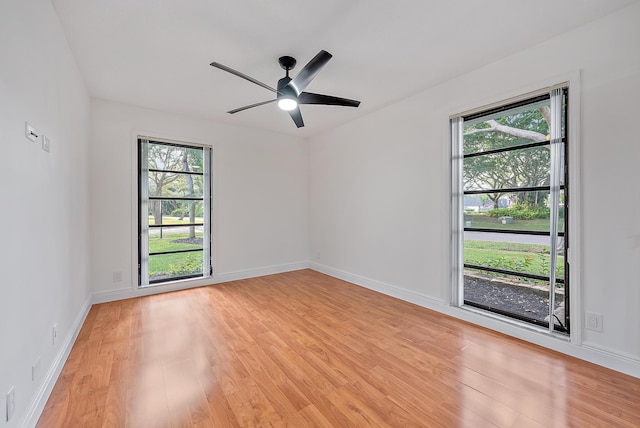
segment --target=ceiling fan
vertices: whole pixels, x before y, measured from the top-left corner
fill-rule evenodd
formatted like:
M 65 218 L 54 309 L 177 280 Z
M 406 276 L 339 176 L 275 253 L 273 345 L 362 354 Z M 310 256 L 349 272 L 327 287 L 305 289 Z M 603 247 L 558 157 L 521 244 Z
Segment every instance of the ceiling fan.
M 227 111 L 231 114 L 277 101 L 279 108 L 288 112 L 298 128 L 303 127 L 304 124 L 299 106 L 301 104 L 334 105 L 338 106 L 359 107 L 360 101 L 303 91 L 333 56 L 322 49 L 316 56 L 307 63 L 293 79 L 289 77 L 289 71 L 296 66 L 296 59 L 289 56 L 283 56 L 279 58 L 279 64 L 286 72 L 286 76 L 278 80 L 276 89 L 249 76 L 217 62 L 212 62 L 210 65 L 249 81 L 276 93 L 276 98 Z

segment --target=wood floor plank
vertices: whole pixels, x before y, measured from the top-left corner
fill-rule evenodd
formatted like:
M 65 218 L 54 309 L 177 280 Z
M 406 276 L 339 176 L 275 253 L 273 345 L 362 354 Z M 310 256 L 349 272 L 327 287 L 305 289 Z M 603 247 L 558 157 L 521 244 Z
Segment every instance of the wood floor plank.
M 640 380 L 527 343 L 309 270 L 305 270 L 92 306 L 38 423 L 38 427 L 199 427 L 401 427 L 632 427 L 640 426 Z
M 208 412 L 212 422 L 212 426 L 217 427 L 227 427 L 232 428 L 241 426 L 237 420 L 225 393 L 216 380 L 210 377 L 203 377 L 201 380 L 201 384 L 206 384 L 206 387 L 203 387 L 207 398 L 208 406 Z

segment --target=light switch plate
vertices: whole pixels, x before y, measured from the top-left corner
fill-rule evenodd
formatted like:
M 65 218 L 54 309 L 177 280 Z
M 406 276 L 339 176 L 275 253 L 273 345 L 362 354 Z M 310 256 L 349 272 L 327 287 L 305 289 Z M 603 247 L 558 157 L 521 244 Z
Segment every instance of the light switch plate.
M 38 134 L 34 127 L 29 124 L 28 122 L 25 122 L 25 137 L 31 141 L 34 142 L 38 139 Z
M 50 152 L 50 138 L 45 135 L 43 135 L 42 144 L 42 150 L 47 151 L 45 152 Z
M 6 422 L 10 421 L 15 411 L 15 388 L 12 386 L 6 396 Z

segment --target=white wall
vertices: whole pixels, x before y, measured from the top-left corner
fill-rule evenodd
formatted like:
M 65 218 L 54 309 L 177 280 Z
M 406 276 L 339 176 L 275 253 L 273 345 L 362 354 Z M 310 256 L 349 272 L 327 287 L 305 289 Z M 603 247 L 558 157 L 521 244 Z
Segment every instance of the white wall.
M 135 147 L 137 134 L 180 141 L 212 145 L 214 149 L 214 257 L 215 281 L 291 269 L 306 266 L 308 259 L 308 154 L 305 141 L 287 135 L 263 132 L 101 100 L 93 99 L 91 110 L 91 145 L 90 152 L 91 184 L 91 276 L 98 301 L 141 294 L 137 289 L 137 255 L 133 241 L 136 237 L 135 208 Z M 113 283 L 113 272 L 123 272 L 123 282 Z
M 640 3 L 635 4 L 623 10 L 463 76 L 449 81 L 312 140 L 310 146 L 310 254 L 315 268 L 503 331 L 640 376 L 640 213 L 639 170 L 640 150 L 637 122 L 640 117 Z M 531 333 L 519 333 L 507 325 L 448 308 L 448 290 L 450 286 L 450 173 L 448 116 L 500 100 L 555 80 L 559 83 L 581 71 L 581 182 L 582 262 L 578 269 L 582 279 L 578 286 L 583 296 L 580 310 L 604 314 L 604 333 L 581 330 L 583 344 L 570 345 Z
M 39 396 L 46 398 L 47 379 L 55 378 L 55 372 L 64 356 L 65 347 L 71 340 L 88 307 L 90 296 L 88 276 L 88 178 L 87 167 L 89 108 L 89 98 L 50 1 L 46 0 L 3 0 L 0 4 L 0 146 L 2 150 L 0 224 L 0 276 L 0 427 L 16 427 L 31 413 L 38 415 Z M 29 121 L 39 132 L 51 137 L 51 153 L 41 150 L 41 137 L 35 144 L 24 137 L 25 121 Z M 16 410 L 12 420 L 6 423 L 5 396 L 11 386 L 15 386 Z M 32 365 L 41 357 L 39 376 L 32 382 Z M 52 325 L 57 322 L 58 338 L 56 345 L 52 345 Z

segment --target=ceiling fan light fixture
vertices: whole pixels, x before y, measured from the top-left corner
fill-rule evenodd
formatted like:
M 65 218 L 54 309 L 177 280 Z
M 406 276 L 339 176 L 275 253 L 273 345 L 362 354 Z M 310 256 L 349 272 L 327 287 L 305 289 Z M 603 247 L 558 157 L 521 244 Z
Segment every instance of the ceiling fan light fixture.
M 297 101 L 295 99 L 287 97 L 283 97 L 278 100 L 278 107 L 283 110 L 286 111 L 290 111 L 295 109 L 298 105 Z

